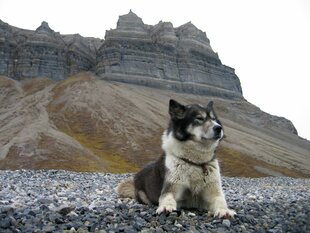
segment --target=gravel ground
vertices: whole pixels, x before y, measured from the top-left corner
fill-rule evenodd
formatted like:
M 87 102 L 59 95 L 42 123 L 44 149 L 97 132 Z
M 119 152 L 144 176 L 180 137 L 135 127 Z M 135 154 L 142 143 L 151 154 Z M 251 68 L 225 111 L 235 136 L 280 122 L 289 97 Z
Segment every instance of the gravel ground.
M 79 173 L 53 170 L 45 171 L 36 171 L 22 170 L 20 171 L 0 171 L 0 232 L 138 232 L 267 232 L 271 233 L 280 232 L 310 232 L 310 179 L 296 179 L 284 177 L 277 178 L 273 177 L 256 179 L 223 177 L 223 185 L 228 205 L 238 213 L 235 219 L 216 219 L 208 217 L 206 211 L 190 210 L 182 210 L 166 215 L 155 215 L 156 207 L 143 205 L 129 199 L 118 199 L 114 189 L 119 181 L 131 175 L 123 175 L 92 173 Z

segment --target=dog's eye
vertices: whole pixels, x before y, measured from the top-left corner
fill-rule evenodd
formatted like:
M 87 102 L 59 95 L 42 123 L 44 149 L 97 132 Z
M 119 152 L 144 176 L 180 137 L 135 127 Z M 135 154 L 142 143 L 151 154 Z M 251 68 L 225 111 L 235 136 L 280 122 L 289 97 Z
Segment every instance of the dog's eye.
M 195 120 L 200 123 L 202 123 L 205 119 L 201 116 L 197 116 Z

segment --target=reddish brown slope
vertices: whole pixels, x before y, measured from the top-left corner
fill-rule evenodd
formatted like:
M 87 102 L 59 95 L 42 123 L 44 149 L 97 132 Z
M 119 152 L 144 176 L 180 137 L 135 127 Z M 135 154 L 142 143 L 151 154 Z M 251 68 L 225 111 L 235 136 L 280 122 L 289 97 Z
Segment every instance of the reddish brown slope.
M 138 86 L 107 82 L 93 77 L 91 73 L 83 73 L 57 83 L 52 83 L 48 80 L 42 81 L 35 80 L 19 83 L 1 76 L 0 129 L 1 156 L 0 169 L 41 168 L 53 168 L 86 171 L 132 172 L 157 157 L 161 154 L 161 135 L 168 122 L 167 105 L 170 98 L 174 98 L 185 103 L 207 103 L 211 97 L 188 95 Z M 225 126 L 226 137 L 218 151 L 219 157 L 224 175 L 239 176 L 246 176 L 285 175 L 297 177 L 309 176 L 310 172 L 309 156 L 310 143 L 282 128 L 283 124 L 269 115 L 264 114 L 256 107 L 244 101 L 238 102 L 213 98 L 217 111 Z

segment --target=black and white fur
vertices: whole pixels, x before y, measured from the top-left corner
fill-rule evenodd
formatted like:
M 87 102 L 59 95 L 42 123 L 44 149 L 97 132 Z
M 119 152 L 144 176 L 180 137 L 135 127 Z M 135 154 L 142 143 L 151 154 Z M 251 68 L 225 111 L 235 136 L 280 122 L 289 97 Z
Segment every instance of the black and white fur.
M 219 217 L 232 217 L 237 213 L 227 207 L 227 205 L 222 188 L 218 161 L 215 157 L 215 151 L 219 143 L 223 136 L 223 131 L 222 126 L 213 109 L 213 102 L 211 102 L 205 107 L 201 105 L 182 105 L 174 100 L 170 100 L 169 107 L 170 120 L 168 128 L 164 133 L 162 137 L 162 146 L 164 153 L 158 160 L 148 165 L 135 175 L 133 180 L 126 180 L 120 183 L 117 190 L 120 197 L 127 197 L 136 198 L 139 202 L 147 204 L 158 204 L 157 213 L 170 212 L 180 208 L 188 208 L 207 209 L 211 215 Z

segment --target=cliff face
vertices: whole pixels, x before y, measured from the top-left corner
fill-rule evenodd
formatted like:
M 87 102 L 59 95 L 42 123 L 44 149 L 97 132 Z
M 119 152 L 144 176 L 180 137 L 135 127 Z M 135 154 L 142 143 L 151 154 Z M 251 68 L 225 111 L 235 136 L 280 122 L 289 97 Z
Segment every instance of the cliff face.
M 146 25 L 137 15 L 130 11 L 127 15 L 120 16 L 116 28 L 106 32 L 105 41 L 93 38 L 85 38 L 79 35 L 64 35 L 54 32 L 45 21 L 34 31 L 19 29 L 0 21 L 0 74 L 19 80 L 29 78 L 42 76 L 57 80 L 61 80 L 70 75 L 83 71 L 94 71 L 105 79 L 130 83 L 197 94 L 217 96 L 225 98 L 242 98 L 242 91 L 240 82 L 233 69 L 222 64 L 217 54 L 212 49 L 206 34 L 189 22 L 175 29 L 171 23 L 161 22 L 154 26 Z
M 172 23 L 160 22 L 154 26 L 145 25 L 141 19 L 131 11 L 126 15 L 120 16 L 117 24 L 117 28 L 106 32 L 105 42 L 98 51 L 98 56 L 97 73 L 107 79 L 162 88 L 198 94 L 204 94 L 223 97 L 234 98 L 242 98 L 242 91 L 240 82 L 233 69 L 222 64 L 217 54 L 211 49 L 210 42 L 205 33 L 198 29 L 190 22 L 174 29 Z
M 96 50 L 101 44 L 101 40 L 93 38 L 84 38 L 79 35 L 61 35 L 53 31 L 45 21 L 34 31 L 21 29 L 10 26 L 0 20 L 0 74 L 8 76 L 18 80 L 36 77 L 47 77 L 56 80 L 61 80 L 72 74 L 76 73 L 82 70 L 92 70 L 96 63 Z

